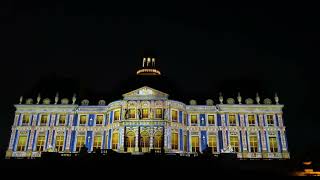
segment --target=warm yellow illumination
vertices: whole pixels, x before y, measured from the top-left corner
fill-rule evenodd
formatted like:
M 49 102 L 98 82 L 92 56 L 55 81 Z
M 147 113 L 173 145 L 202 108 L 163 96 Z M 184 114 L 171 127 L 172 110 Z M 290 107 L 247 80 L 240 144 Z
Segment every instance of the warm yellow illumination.
M 161 75 L 161 72 L 155 69 L 141 69 L 139 70 L 138 70 L 136 74 L 139 75 Z
M 171 136 L 172 140 L 172 143 L 171 143 L 173 151 L 174 150 L 178 150 L 178 133 L 174 133 L 176 132 L 172 133 L 172 138 Z
M 64 140 L 64 136 L 60 135 L 58 136 L 56 136 L 56 150 L 59 152 L 63 151 Z

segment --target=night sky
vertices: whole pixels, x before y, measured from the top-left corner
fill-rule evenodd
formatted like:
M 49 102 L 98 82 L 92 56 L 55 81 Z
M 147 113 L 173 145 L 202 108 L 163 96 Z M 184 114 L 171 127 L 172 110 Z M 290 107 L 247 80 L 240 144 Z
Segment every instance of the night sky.
M 148 7 L 136 4 L 107 4 L 65 3 L 61 2 L 51 3 L 37 3 L 8 1 L 0 5 L 1 19 L 1 40 L 0 59 L 1 63 L 0 144 L 1 150 L 6 150 L 14 115 L 13 104 L 18 103 L 20 95 L 35 98 L 40 91 L 43 98 L 50 97 L 53 101 L 55 92 L 59 92 L 61 97 L 72 97 L 72 93 L 77 93 L 81 99 L 93 97 L 105 99 L 109 102 L 119 99 L 122 93 L 129 89 L 121 89 L 122 85 L 127 83 L 141 65 L 142 57 L 149 51 L 157 56 L 157 62 L 162 72 L 175 86 L 178 92 L 174 97 L 186 103 L 191 99 L 197 99 L 199 104 L 204 104 L 206 99 L 211 98 L 218 103 L 218 92 L 222 92 L 226 98 L 231 97 L 236 98 L 237 92 L 241 92 L 243 98 L 255 98 L 255 93 L 259 92 L 262 99 L 267 98 L 273 99 L 275 91 L 280 96 L 280 103 L 285 104 L 284 119 L 287 130 L 290 152 L 297 157 L 307 152 L 315 152 L 319 150 L 320 143 L 319 136 L 315 134 L 319 129 L 319 120 L 317 102 L 319 91 L 316 86 L 319 82 L 319 72 L 316 62 L 319 58 L 319 40 L 318 15 L 316 9 L 300 8 L 243 8 L 227 7 L 221 8 L 207 4 L 177 4 L 162 5 L 158 4 Z M 152 11 L 157 16 L 144 16 Z M 111 16 L 115 14 L 129 14 L 131 15 Z M 92 100 L 91 104 L 98 103 Z

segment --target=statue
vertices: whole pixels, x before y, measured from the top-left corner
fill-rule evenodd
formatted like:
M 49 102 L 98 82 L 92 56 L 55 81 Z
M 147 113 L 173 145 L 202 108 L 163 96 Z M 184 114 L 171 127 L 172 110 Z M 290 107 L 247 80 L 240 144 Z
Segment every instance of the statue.
M 59 99 L 59 93 L 57 91 L 55 98 L 55 104 L 57 104 Z
M 72 99 L 72 104 L 74 105 L 76 101 L 76 94 L 74 92 Z
M 19 104 L 22 104 L 23 98 L 23 96 L 20 96 Z

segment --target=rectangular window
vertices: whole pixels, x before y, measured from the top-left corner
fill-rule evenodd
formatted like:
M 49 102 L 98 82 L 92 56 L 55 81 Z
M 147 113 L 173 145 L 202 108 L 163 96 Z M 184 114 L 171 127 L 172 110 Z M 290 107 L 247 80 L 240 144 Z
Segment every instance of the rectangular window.
M 85 136 L 83 135 L 79 135 L 77 136 L 76 147 L 76 152 L 79 152 L 81 148 L 85 145 Z
M 80 125 L 86 125 L 87 123 L 87 115 L 81 115 L 80 118 Z
M 136 119 L 136 110 L 134 109 L 129 109 L 129 118 L 132 119 Z
M 24 114 L 23 116 L 22 125 L 29 125 L 30 121 L 30 115 L 28 114 Z
M 257 151 L 258 153 L 258 139 L 256 135 L 251 135 L 250 138 L 250 152 L 256 153 Z
M 196 119 L 198 119 L 197 116 L 198 115 L 191 115 L 191 124 L 194 125 L 198 124 L 198 120 Z
M 103 115 L 97 115 L 96 118 L 96 125 L 102 125 L 103 123 Z
M 236 126 L 236 116 L 234 115 L 229 115 L 229 126 Z
M 270 152 L 274 153 L 277 152 L 278 152 L 278 146 L 277 142 L 276 137 L 269 137 Z
M 118 133 L 113 133 L 112 138 L 112 149 L 114 150 L 118 149 L 119 135 Z
M 48 117 L 48 115 L 44 114 L 40 116 L 42 117 L 41 118 L 40 125 L 43 126 L 47 125 Z
M 163 117 L 163 110 L 161 108 L 157 108 L 156 111 L 156 118 L 158 119 L 162 119 Z
M 187 114 L 185 112 L 184 116 L 183 121 L 184 119 L 184 125 L 187 125 Z
M 217 152 L 217 137 L 214 135 L 209 135 L 209 140 L 208 138 L 209 144 L 208 145 L 212 150 L 212 152 Z
M 234 152 L 239 152 L 239 141 L 238 136 L 234 135 L 230 136 L 230 144 Z
M 116 110 L 115 112 L 114 110 L 114 120 L 116 121 L 120 120 L 120 110 Z
M 59 116 L 59 125 L 65 125 L 66 121 L 66 115 L 62 114 Z
M 274 122 L 273 115 L 267 115 L 267 122 L 268 126 L 274 126 Z
M 248 115 L 248 120 L 249 126 L 255 126 L 256 122 L 255 124 L 255 119 L 254 115 Z
M 184 151 L 187 152 L 188 151 L 187 146 L 188 145 L 187 142 L 187 135 L 184 135 Z
M 64 141 L 64 136 L 63 135 L 59 135 L 57 136 L 56 137 L 56 149 L 58 152 L 62 152 L 63 151 Z
M 178 120 L 178 111 L 174 110 L 172 110 L 172 120 L 173 122 L 177 122 Z
M 178 133 L 172 133 L 172 143 L 171 143 L 173 151 L 174 150 L 178 150 Z
M 208 124 L 211 125 L 215 125 L 215 119 L 214 115 L 208 115 Z
M 25 135 L 20 135 L 17 146 L 17 151 L 25 151 L 25 147 L 27 142 L 27 136 Z
M 93 149 L 94 150 L 95 150 L 100 148 L 101 150 L 102 142 L 102 136 L 98 135 L 96 135 L 95 137 L 94 135 Z
M 39 135 L 37 139 L 36 150 L 36 151 L 41 152 L 44 150 L 45 138 L 45 136 L 43 135 Z
M 192 152 L 199 152 L 199 137 L 197 136 L 192 136 L 191 141 L 192 139 Z
M 143 110 L 142 108 L 142 118 L 145 119 L 149 118 L 149 109 L 144 108 Z

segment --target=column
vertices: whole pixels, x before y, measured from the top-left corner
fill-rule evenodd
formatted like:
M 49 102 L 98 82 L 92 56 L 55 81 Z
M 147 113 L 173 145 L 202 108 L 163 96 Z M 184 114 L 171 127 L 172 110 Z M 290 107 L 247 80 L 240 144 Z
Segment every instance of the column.
M 120 135 L 119 139 L 120 143 L 119 141 L 119 148 L 120 152 L 124 152 L 124 135 L 125 137 L 124 131 L 124 127 L 120 127 L 119 130 L 119 137 Z
M 247 139 L 247 133 L 246 124 L 248 123 L 244 123 L 248 120 L 247 119 L 248 116 L 243 114 L 239 114 L 241 131 L 241 137 L 240 137 L 242 141 L 241 140 L 242 144 L 242 152 L 243 158 L 247 158 L 248 156 L 248 150 L 247 146 L 248 148 L 247 142 L 248 144 Z
M 71 149 L 71 132 L 72 134 L 71 128 L 68 128 L 66 135 L 67 137 L 66 136 L 66 141 L 65 152 L 69 153 L 69 152 L 73 151 Z
M 222 149 L 226 148 L 228 147 L 228 143 L 229 141 L 227 135 L 226 119 L 225 114 L 221 114 L 221 118 L 222 132 L 223 143 L 223 147 Z
M 154 131 L 154 127 L 150 129 L 149 133 L 150 137 L 150 141 L 149 146 L 150 144 L 150 149 L 154 149 L 153 148 L 154 134 L 155 130 Z
M 138 129 L 137 128 L 133 131 L 135 131 L 135 152 L 139 152 L 139 133 L 140 133 Z

